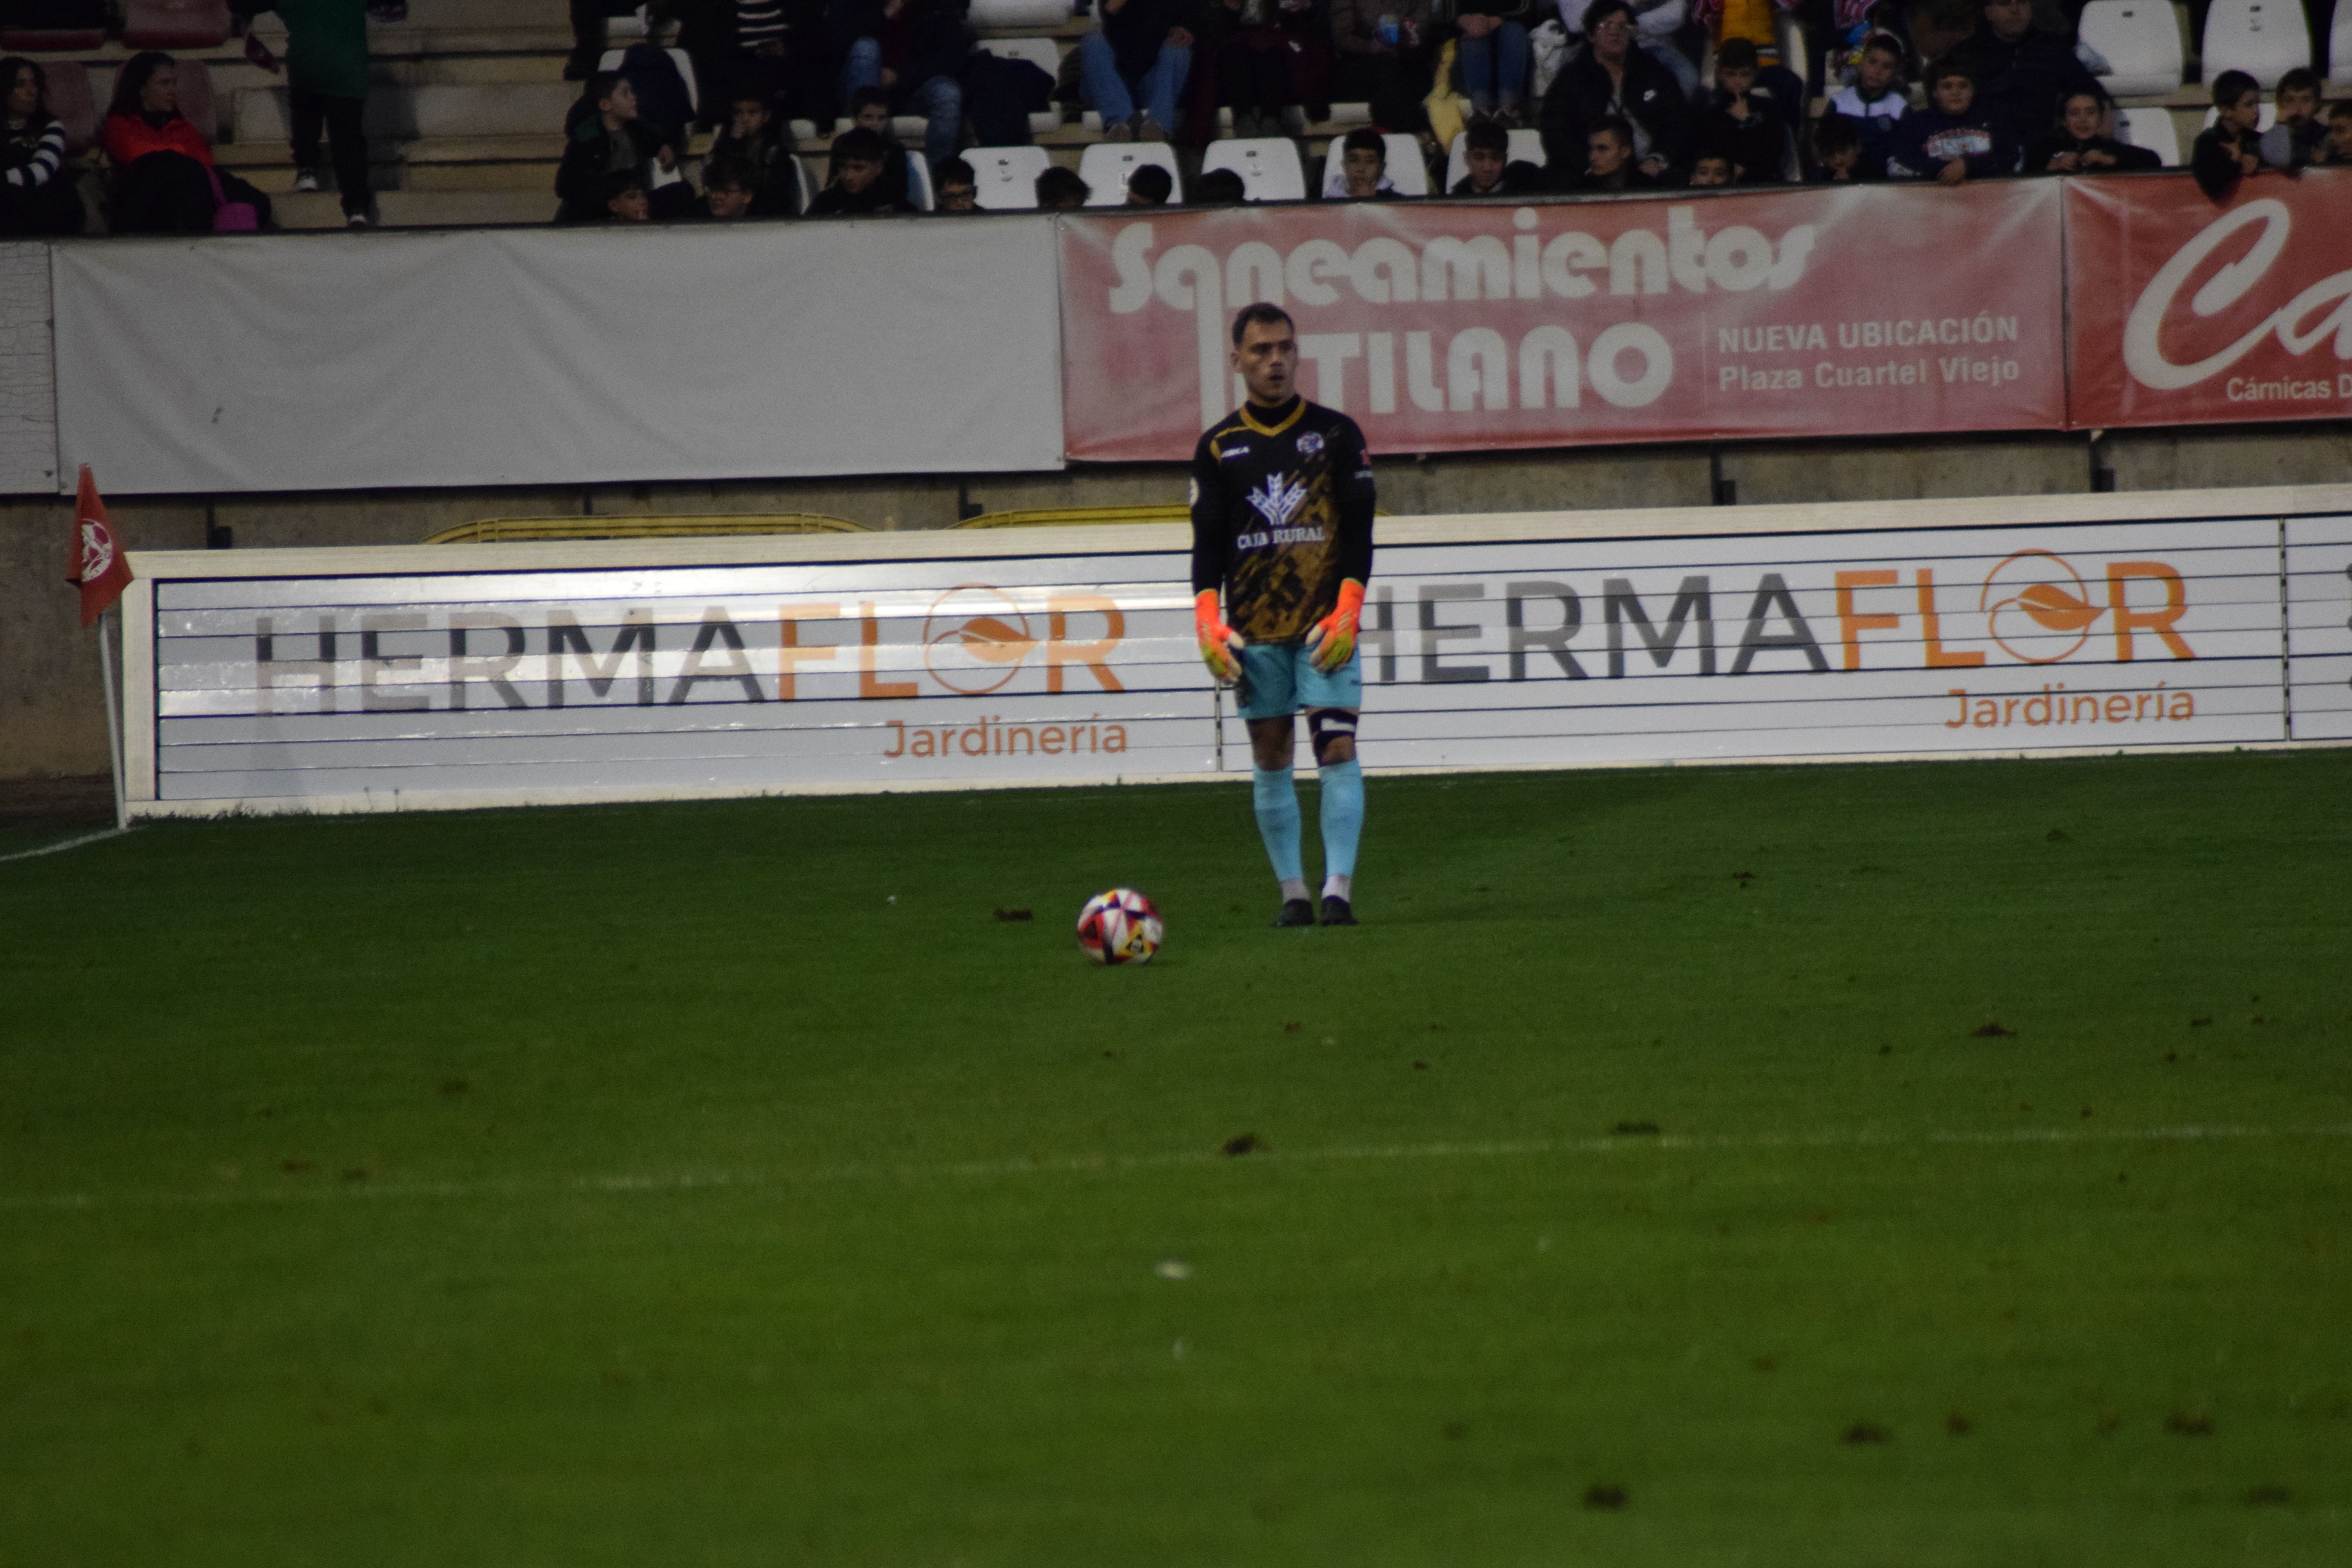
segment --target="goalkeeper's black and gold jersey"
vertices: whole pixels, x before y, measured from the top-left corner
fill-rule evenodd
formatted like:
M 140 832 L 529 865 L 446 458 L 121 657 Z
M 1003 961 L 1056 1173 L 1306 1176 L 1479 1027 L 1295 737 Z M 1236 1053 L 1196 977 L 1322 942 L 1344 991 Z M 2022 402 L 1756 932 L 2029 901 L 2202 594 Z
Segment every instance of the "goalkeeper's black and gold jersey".
M 1245 405 L 1205 433 L 1197 447 L 1192 469 L 1193 592 L 1221 587 L 1226 622 L 1250 643 L 1296 643 L 1333 609 L 1343 580 L 1368 581 L 1371 563 L 1374 485 L 1362 435 L 1351 418 L 1296 396 L 1275 410 Z

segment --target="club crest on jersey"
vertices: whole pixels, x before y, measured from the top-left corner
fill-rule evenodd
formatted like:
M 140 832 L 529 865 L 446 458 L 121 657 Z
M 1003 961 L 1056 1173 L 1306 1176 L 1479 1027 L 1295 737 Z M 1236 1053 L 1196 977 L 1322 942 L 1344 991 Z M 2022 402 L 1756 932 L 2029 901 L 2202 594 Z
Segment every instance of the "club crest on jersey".
M 1307 488 L 1303 480 L 1278 474 L 1268 476 L 1259 488 L 1249 492 L 1246 499 L 1270 527 L 1278 529 L 1293 516 L 1306 499 Z
M 1304 458 L 1322 452 L 1325 443 L 1321 433 L 1310 430 L 1302 432 L 1296 437 L 1296 451 Z

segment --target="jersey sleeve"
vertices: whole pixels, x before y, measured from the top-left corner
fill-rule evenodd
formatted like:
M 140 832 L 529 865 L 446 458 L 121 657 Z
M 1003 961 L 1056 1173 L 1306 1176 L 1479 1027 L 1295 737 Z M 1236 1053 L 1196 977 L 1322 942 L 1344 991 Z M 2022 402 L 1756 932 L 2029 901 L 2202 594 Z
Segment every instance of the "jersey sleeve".
M 1223 587 L 1229 562 L 1232 532 L 1226 522 L 1222 480 L 1211 434 L 1203 434 L 1197 446 L 1192 468 L 1190 500 L 1193 536 L 1192 559 L 1192 594 Z
M 1335 432 L 1331 473 L 1338 531 L 1338 553 L 1341 578 L 1369 584 L 1373 552 L 1373 523 L 1376 498 L 1370 456 L 1360 428 L 1351 420 L 1343 419 Z

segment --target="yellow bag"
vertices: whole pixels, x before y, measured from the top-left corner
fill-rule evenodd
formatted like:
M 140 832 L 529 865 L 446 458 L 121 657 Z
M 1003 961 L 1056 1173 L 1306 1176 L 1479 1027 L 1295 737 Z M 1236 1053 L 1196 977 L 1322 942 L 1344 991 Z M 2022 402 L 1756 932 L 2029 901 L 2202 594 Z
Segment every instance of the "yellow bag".
M 1424 100 L 1424 107 L 1435 139 L 1441 149 L 1450 149 L 1454 137 L 1466 130 L 1466 120 L 1471 106 L 1468 99 L 1456 93 L 1453 85 L 1457 40 L 1448 38 L 1437 58 L 1432 91 Z

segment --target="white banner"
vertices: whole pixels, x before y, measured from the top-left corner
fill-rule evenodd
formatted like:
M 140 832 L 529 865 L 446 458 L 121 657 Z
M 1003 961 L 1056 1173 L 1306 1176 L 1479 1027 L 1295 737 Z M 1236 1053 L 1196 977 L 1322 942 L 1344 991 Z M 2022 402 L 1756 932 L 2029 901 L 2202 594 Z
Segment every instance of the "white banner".
M 65 243 L 55 247 L 58 428 L 65 468 L 90 462 L 109 494 L 711 480 L 832 474 L 992 471 L 1058 468 L 1062 451 L 1055 258 L 1052 226 L 1020 217 L 960 219 L 952 246 L 919 242 L 908 225 L 881 221 L 622 230 L 502 230 Z
M 1163 527 L 625 544 L 139 555 L 131 609 L 132 796 L 141 814 L 251 807 L 375 809 L 800 791 L 1099 782 L 1246 773 L 1244 737 L 1197 662 L 1189 614 L 1187 530 Z M 2318 489 L 1383 521 L 1364 632 L 1364 762 L 1375 770 L 2171 749 L 2352 737 L 2352 487 Z

